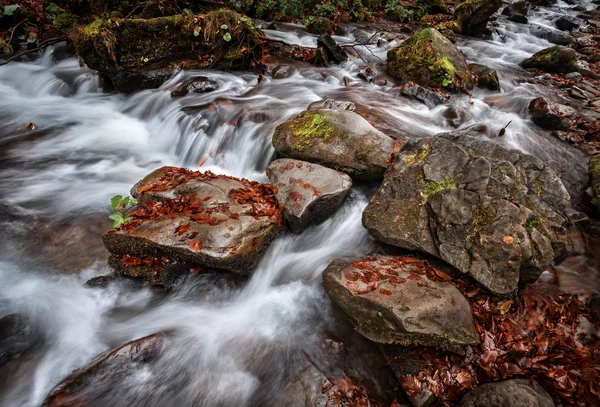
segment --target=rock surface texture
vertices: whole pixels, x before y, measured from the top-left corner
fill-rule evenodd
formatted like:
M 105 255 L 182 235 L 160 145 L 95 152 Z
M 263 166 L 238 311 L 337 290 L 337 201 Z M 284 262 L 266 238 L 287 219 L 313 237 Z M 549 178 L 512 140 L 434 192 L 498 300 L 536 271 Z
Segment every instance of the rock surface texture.
M 299 160 L 285 159 L 280 159 L 272 162 L 267 169 L 267 174 L 273 186 L 277 200 L 283 205 L 283 215 L 293 231 L 299 231 L 313 224 L 324 220 L 333 214 L 341 205 L 352 187 L 352 180 L 348 175 L 317 164 L 313 164 Z
M 468 302 L 454 286 L 445 281 L 432 281 L 426 273 L 434 271 L 424 260 L 408 257 L 373 256 L 361 261 L 348 262 L 341 260 L 334 260 L 323 273 L 324 285 L 326 291 L 336 304 L 342 308 L 354 322 L 358 331 L 369 339 L 381 344 L 388 344 L 436 346 L 450 351 L 461 352 L 463 346 L 478 343 L 479 338 L 474 326 Z
M 247 274 L 257 264 L 266 248 L 281 228 L 281 210 L 270 185 L 204 172 L 199 172 L 173 167 L 162 167 L 147 176 L 132 189 L 132 195 L 138 199 L 139 208 L 130 214 L 134 217 L 121 226 L 106 233 L 103 237 L 104 244 L 113 255 L 122 256 L 151 257 L 233 271 Z
M 387 167 L 387 160 L 393 152 L 395 143 L 392 139 L 376 129 L 360 115 L 348 110 L 318 109 L 304 111 L 292 119 L 278 126 L 275 131 L 272 142 L 276 151 L 286 157 L 317 163 L 346 173 L 354 178 L 371 180 L 380 179 L 383 175 Z
M 535 68 L 544 70 L 548 72 L 567 73 L 572 72 L 577 70 L 577 52 L 573 49 L 558 45 L 539 51 L 519 64 L 524 68 Z
M 461 24 L 462 32 L 466 34 L 476 35 L 481 34 L 485 31 L 488 20 L 502 5 L 502 0 L 466 0 L 458 5 L 455 10 L 454 15 L 455 19 Z
M 460 407 L 509 407 L 554 407 L 554 403 L 548 393 L 536 382 L 531 383 L 527 380 L 521 379 L 514 379 L 501 382 L 491 383 L 485 384 L 471 391 L 463 397 L 460 403 Z
M 514 292 L 520 279 L 527 282 L 534 281 L 551 263 L 553 259 L 569 250 L 570 242 L 565 228 L 566 220 L 563 211 L 569 203 L 570 197 L 554 170 L 540 160 L 515 150 L 510 150 L 480 136 L 472 136 L 462 130 L 452 133 L 444 133 L 431 138 L 407 144 L 395 158 L 379 190 L 372 198 L 363 215 L 363 224 L 376 239 L 400 247 L 427 252 L 440 258 L 462 271 L 469 274 L 495 294 L 504 295 Z

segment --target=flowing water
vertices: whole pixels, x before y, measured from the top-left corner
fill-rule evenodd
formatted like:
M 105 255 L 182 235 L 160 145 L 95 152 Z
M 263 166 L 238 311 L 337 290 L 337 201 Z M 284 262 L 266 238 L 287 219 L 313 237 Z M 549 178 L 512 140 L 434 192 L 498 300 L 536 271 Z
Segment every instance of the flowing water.
M 72 58 L 56 61 L 51 48 L 35 63 L 13 63 L 0 67 L 0 220 L 3 232 L 0 255 L 0 315 L 15 313 L 28 317 L 40 339 L 33 350 L 0 386 L 0 405 L 33 406 L 41 404 L 50 390 L 73 370 L 84 366 L 103 351 L 157 331 L 173 331 L 168 351 L 155 366 L 127 377 L 102 396 L 104 402 L 119 405 L 166 405 L 250 406 L 276 392 L 299 351 L 314 346 L 319 328 L 331 324 L 331 306 L 321 287 L 321 271 L 336 257 L 363 255 L 377 247 L 361 225 L 361 214 L 374 187 L 357 185 L 342 208 L 329 220 L 298 235 L 285 235 L 274 242 L 250 280 L 242 284 L 218 274 L 198 275 L 166 294 L 128 281 L 118 281 L 101 290 L 84 286 L 88 278 L 109 273 L 99 235 L 108 228 L 109 198 L 118 193 L 127 194 L 130 187 L 147 173 L 162 165 L 194 167 L 203 161 L 203 169 L 266 182 L 264 171 L 273 156 L 270 137 L 276 126 L 306 108 L 312 102 L 330 97 L 356 102 L 361 113 L 386 133 L 405 140 L 452 130 L 443 117 L 444 105 L 431 109 L 399 95 L 393 87 L 365 83 L 356 78 L 363 62 L 357 58 L 341 66 L 327 69 L 328 79 L 316 68 L 298 64 L 289 79 L 258 81 L 256 74 L 209 71 L 178 73 L 159 89 L 142 91 L 128 96 L 102 93 L 97 76 Z M 526 117 L 527 101 L 550 92 L 518 67 L 519 61 L 552 44 L 531 34 L 538 27 L 552 28 L 552 21 L 571 7 L 560 2 L 555 8 L 532 12 L 529 25 L 517 25 L 500 16 L 498 31 L 490 40 L 459 39 L 458 44 L 470 60 L 497 68 L 503 92 L 496 94 L 476 89 L 471 105 L 467 96 L 455 97 L 452 103 L 467 112 L 463 127 L 483 121 L 492 137 L 510 121 L 505 137 L 496 140 L 555 163 L 558 169 L 567 169 L 572 191 L 582 187 L 586 164 L 583 155 L 536 128 Z M 206 76 L 218 85 L 215 91 L 173 99 L 169 92 L 194 75 Z M 312 35 L 266 30 L 271 37 L 310 46 L 316 43 Z M 384 42 L 360 53 L 377 63 L 396 42 Z M 354 35 L 335 38 L 342 42 L 354 42 Z M 345 86 L 342 77 L 353 77 L 353 84 Z M 34 131 L 25 125 L 35 123 Z

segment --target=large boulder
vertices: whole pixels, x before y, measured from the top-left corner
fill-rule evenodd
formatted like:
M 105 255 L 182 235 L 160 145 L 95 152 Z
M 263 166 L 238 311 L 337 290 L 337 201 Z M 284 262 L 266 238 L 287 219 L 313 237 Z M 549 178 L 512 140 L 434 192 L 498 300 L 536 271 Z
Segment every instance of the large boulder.
M 495 294 L 506 295 L 514 292 L 520 279 L 526 282 L 534 281 L 551 263 L 553 259 L 569 250 L 571 245 L 565 227 L 567 220 L 563 213 L 571 198 L 554 170 L 539 159 L 515 150 L 507 149 L 480 135 L 473 135 L 466 131 L 440 134 L 432 138 L 406 144 L 403 149 L 395 158 L 379 190 L 373 197 L 363 213 L 363 224 L 376 239 L 400 247 L 427 252 L 444 260 L 463 272 L 468 273 Z
M 530 382 L 524 379 L 514 379 L 501 382 L 491 383 L 487 383 L 472 390 L 463 397 L 460 403 L 460 407 L 509 407 L 554 407 L 555 404 L 549 394 L 535 381 Z
M 352 187 L 352 180 L 348 175 L 320 165 L 292 159 L 279 159 L 272 162 L 267 169 L 267 174 L 273 186 L 277 200 L 283 204 L 283 215 L 293 231 L 300 231 L 310 225 L 324 220 L 333 214 L 343 202 Z
M 446 281 L 435 281 L 427 274 L 436 272 L 423 260 L 407 257 L 374 256 L 361 261 L 334 260 L 326 269 L 323 274 L 325 290 L 336 304 L 353 320 L 358 331 L 369 339 L 381 344 L 388 344 L 436 346 L 446 350 L 462 353 L 464 345 L 479 344 L 479 337 L 473 323 L 469 303 L 453 285 Z
M 387 166 L 387 161 L 394 149 L 394 140 L 379 131 L 357 113 L 348 110 L 328 109 L 317 109 L 304 111 L 292 119 L 278 126 L 274 133 L 272 141 L 274 149 L 283 156 L 321 164 L 328 167 L 347 173 L 351 176 L 360 179 L 374 180 L 382 178 Z
M 206 172 L 199 172 L 173 167 L 162 167 L 147 176 L 133 188 L 132 195 L 138 199 L 140 207 L 131 214 L 132 218 L 120 227 L 109 231 L 103 237 L 103 242 L 111 254 L 118 256 L 127 255 L 144 258 L 148 257 L 198 265 L 248 274 L 258 262 L 271 241 L 281 228 L 281 210 L 270 185 Z
M 454 14 L 455 19 L 461 24 L 462 32 L 466 34 L 476 35 L 481 34 L 485 31 L 488 20 L 502 5 L 502 0 L 467 0 L 457 5 Z
M 437 30 L 433 28 L 427 28 L 420 31 L 405 41 L 387 54 L 387 71 L 396 79 L 402 83 L 412 81 L 424 87 L 441 88 L 455 92 L 462 91 L 472 88 L 473 84 L 466 60 L 461 51 Z
M 523 68 L 534 68 L 544 70 L 548 72 L 569 73 L 577 70 L 577 53 L 574 49 L 561 46 L 554 46 L 540 51 L 534 54 L 520 63 Z
M 66 378 L 51 391 L 44 403 L 43 407 L 73 407 L 95 405 L 108 405 L 102 403 L 103 398 L 114 388 L 118 386 L 128 375 L 140 374 L 144 367 L 160 356 L 164 349 L 165 337 L 162 333 L 157 333 L 127 343 L 115 349 L 109 351 L 99 356 L 87 366 L 74 372 Z
M 166 77 L 174 64 L 182 64 L 189 68 L 249 69 L 250 65 L 260 54 L 260 32 L 249 18 L 230 10 L 219 9 L 200 16 L 177 15 L 147 19 L 99 19 L 75 32 L 72 37 L 76 52 L 90 68 L 100 71 L 118 91 L 128 92 L 158 86 Z

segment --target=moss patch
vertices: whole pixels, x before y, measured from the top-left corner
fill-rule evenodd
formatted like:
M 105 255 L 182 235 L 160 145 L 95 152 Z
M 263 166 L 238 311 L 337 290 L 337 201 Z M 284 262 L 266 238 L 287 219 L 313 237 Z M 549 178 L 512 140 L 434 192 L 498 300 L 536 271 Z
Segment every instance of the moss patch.
M 305 111 L 296 117 L 289 125 L 289 129 L 292 135 L 296 140 L 294 147 L 297 151 L 302 151 L 308 147 L 312 147 L 314 139 L 318 138 L 322 139 L 326 142 L 330 141 L 337 135 L 338 131 L 336 127 L 330 123 L 330 113 L 321 113 L 310 111 Z
M 456 189 L 457 187 L 452 178 L 447 178 L 443 181 L 436 182 L 423 180 L 422 182 L 424 186 L 426 196 L 424 198 L 423 203 L 427 202 L 431 196 L 432 196 L 443 190 L 450 189 Z

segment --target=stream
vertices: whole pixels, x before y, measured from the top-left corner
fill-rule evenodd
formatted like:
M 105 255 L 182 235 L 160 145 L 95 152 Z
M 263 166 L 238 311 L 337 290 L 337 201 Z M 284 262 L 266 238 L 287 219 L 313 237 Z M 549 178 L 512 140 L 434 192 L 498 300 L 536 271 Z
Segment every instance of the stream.
M 361 223 L 361 214 L 375 188 L 358 183 L 334 217 L 297 235 L 290 234 L 277 238 L 249 280 L 244 282 L 211 272 L 188 278 L 168 293 L 128 280 L 118 280 L 100 289 L 84 285 L 92 277 L 110 274 L 100 235 L 109 228 L 110 198 L 116 194 L 126 195 L 133 184 L 153 170 L 164 165 L 197 168 L 268 183 L 264 170 L 275 154 L 270 139 L 276 126 L 305 109 L 310 103 L 329 98 L 355 102 L 359 112 L 383 132 L 405 141 L 453 130 L 443 116 L 445 105 L 430 109 L 417 101 L 402 97 L 393 86 L 368 83 L 356 78 L 364 62 L 356 57 L 341 66 L 321 68 L 295 63 L 289 78 L 257 80 L 257 74 L 208 71 L 181 71 L 158 89 L 126 95 L 103 93 L 97 75 L 73 58 L 57 58 L 59 47 L 48 49 L 39 60 L 29 63 L 12 63 L 0 67 L 0 222 L 3 232 L 0 247 L 0 316 L 14 313 L 27 316 L 39 340 L 20 364 L 0 373 L 0 406 L 40 406 L 51 389 L 74 370 L 85 366 L 99 354 L 129 341 L 160 331 L 173 332 L 168 350 L 154 366 L 124 377 L 101 398 L 103 405 L 184 406 L 239 406 L 264 405 L 281 387 L 299 352 L 315 346 L 320 330 L 334 325 L 332 306 L 321 286 L 321 272 L 333 258 L 365 255 L 377 247 Z M 484 122 L 491 137 L 507 124 L 506 135 L 496 141 L 554 163 L 571 191 L 581 190 L 587 179 L 586 155 L 536 127 L 526 116 L 529 100 L 552 93 L 518 66 L 519 61 L 552 44 L 532 33 L 541 28 L 552 30 L 555 18 L 571 13 L 569 5 L 561 2 L 530 12 L 529 25 L 514 24 L 499 14 L 497 32 L 488 40 L 459 37 L 457 43 L 469 60 L 497 69 L 502 89 L 500 94 L 476 88 L 471 103 L 468 96 L 455 96 L 450 104 L 467 112 L 462 127 Z M 217 85 L 215 91 L 172 98 L 170 93 L 187 80 L 201 74 Z M 383 73 L 386 52 L 398 43 L 392 40 L 357 50 Z M 292 31 L 265 30 L 269 36 L 305 46 L 316 45 L 316 36 Z M 336 41 L 354 43 L 353 27 Z M 346 87 L 344 76 L 353 79 Z M 581 2 L 590 10 L 594 4 Z

